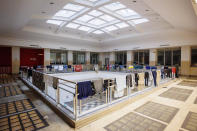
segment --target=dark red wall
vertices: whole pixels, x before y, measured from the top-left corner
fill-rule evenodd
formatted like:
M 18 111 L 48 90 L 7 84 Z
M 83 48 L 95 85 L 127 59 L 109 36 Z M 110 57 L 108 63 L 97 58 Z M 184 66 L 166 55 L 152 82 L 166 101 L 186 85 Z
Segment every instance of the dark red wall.
M 12 64 L 12 58 L 11 47 L 0 47 L 0 66 L 11 66 Z
M 21 48 L 20 51 L 20 66 L 27 66 L 31 67 L 37 65 L 44 65 L 44 49 L 37 49 L 25 48 Z M 41 54 L 43 55 L 40 55 Z

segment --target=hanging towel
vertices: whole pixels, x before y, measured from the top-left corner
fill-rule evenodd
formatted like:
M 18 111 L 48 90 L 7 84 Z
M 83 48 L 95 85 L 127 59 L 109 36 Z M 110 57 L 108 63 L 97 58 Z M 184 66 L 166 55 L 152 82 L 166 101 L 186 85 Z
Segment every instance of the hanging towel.
M 77 90 L 78 88 L 78 92 L 79 96 L 78 94 L 78 99 L 83 99 L 89 97 L 87 96 L 92 96 L 92 92 L 91 81 L 87 81 L 83 82 L 79 82 L 77 83 L 78 87 Z
M 96 91 L 96 93 L 101 92 L 102 92 L 103 83 L 103 79 L 101 77 L 100 79 L 92 80 L 93 83 Z

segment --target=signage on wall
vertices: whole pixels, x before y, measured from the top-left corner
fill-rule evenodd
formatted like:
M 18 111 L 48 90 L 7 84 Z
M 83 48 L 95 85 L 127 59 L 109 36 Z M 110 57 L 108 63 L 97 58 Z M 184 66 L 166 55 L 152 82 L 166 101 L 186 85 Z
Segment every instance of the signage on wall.
M 30 58 L 30 61 L 36 61 L 38 59 L 34 58 Z

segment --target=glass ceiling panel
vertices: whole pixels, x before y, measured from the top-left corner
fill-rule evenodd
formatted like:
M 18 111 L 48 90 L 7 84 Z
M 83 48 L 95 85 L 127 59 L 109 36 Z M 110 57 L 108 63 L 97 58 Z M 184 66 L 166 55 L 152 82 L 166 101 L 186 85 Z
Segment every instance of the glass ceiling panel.
M 119 2 L 114 2 L 116 3 L 113 3 L 103 6 L 107 9 L 113 11 L 125 8 L 127 7 L 125 6 Z
M 61 10 L 59 11 L 54 15 L 57 17 L 64 17 L 68 18 L 74 15 L 76 12 L 65 10 Z
M 99 26 L 106 23 L 105 21 L 104 21 L 96 18 L 88 22 L 89 23 L 96 26 Z
M 130 9 L 121 9 L 123 10 L 119 10 L 115 12 L 123 17 L 137 16 L 139 16 L 139 14 L 134 11 Z
M 47 20 L 46 23 L 58 25 L 61 25 L 63 22 L 64 21 L 52 20 Z
M 64 9 L 75 11 L 79 12 L 80 11 L 86 7 L 78 5 L 77 5 L 69 3 L 68 4 L 64 6 Z
M 66 25 L 66 27 L 75 29 L 79 27 L 81 25 L 73 23 L 70 23 Z
M 96 34 L 103 34 L 105 32 L 98 30 L 97 30 L 92 33 Z
M 84 31 L 88 31 L 87 32 L 93 28 L 91 28 L 86 26 L 82 26 L 77 29 Z
M 95 10 L 92 11 L 87 14 L 97 17 L 103 14 L 102 12 Z
M 109 22 L 111 21 L 118 20 L 116 19 L 115 18 L 108 15 L 104 15 L 100 17 L 102 19 Z
M 149 20 L 145 18 L 141 19 L 132 20 L 132 22 L 135 24 L 139 24 L 148 22 Z
M 94 3 L 99 1 L 101 0 L 87 0 Z
M 77 19 L 78 21 L 87 22 L 92 19 L 95 18 L 89 15 L 84 15 L 82 16 Z
M 119 29 L 118 28 L 112 25 L 113 26 L 111 26 L 104 28 L 108 31 L 111 31 Z
M 117 27 L 122 28 L 128 27 L 129 25 L 123 22 L 121 23 L 116 24 Z

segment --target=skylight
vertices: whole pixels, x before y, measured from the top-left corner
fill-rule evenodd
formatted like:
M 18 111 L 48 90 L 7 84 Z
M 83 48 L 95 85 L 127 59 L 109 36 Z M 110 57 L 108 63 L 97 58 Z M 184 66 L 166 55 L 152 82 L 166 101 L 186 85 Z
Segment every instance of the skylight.
M 82 16 L 77 19 L 78 21 L 87 22 L 92 19 L 95 18 L 89 15 L 84 15 Z
M 122 28 L 128 27 L 129 25 L 123 22 L 121 23 L 116 24 L 117 27 Z
M 81 25 L 73 23 L 70 23 L 66 25 L 66 27 L 75 29 L 79 27 Z
M 46 23 L 58 25 L 61 25 L 63 22 L 64 21 L 54 20 L 47 20 Z
M 82 26 L 77 29 L 84 31 L 88 31 L 87 32 L 93 28 L 91 28 L 86 26 Z
M 88 22 L 89 23 L 96 26 L 99 26 L 106 23 L 105 21 L 104 21 L 96 18 Z
M 97 2 L 101 0 L 99 0 L 87 0 L 91 2 Z
M 68 4 L 64 6 L 64 9 L 75 11 L 79 11 L 78 12 L 85 8 L 84 6 L 77 5 L 69 3 Z
M 121 9 L 123 10 L 119 10 L 115 12 L 123 17 L 125 17 L 136 16 L 134 17 L 139 16 L 140 18 L 139 14 L 134 11 L 130 9 Z
M 114 2 L 116 3 L 113 3 L 103 6 L 107 9 L 113 11 L 121 9 L 126 8 L 124 5 L 119 2 Z
M 92 33 L 96 34 L 103 34 L 105 32 L 98 30 L 97 30 Z
M 97 17 L 103 14 L 102 12 L 95 10 L 92 11 L 87 14 Z
M 112 25 L 113 26 L 111 26 L 104 28 L 108 31 L 111 31 L 119 29 L 118 28 Z
M 145 18 L 141 19 L 132 20 L 132 22 L 135 24 L 139 24 L 148 22 L 149 20 Z
M 74 15 L 76 12 L 65 10 L 61 10 L 59 11 L 54 15 L 57 17 L 64 17 L 68 18 Z
M 109 21 L 117 20 L 115 18 L 108 15 L 102 15 L 100 18 L 106 21 L 111 22 Z

